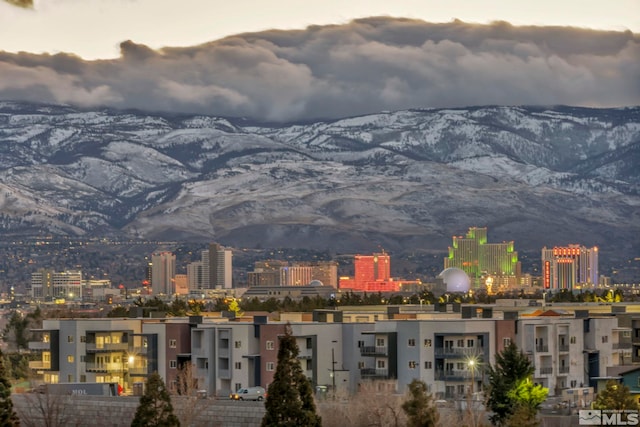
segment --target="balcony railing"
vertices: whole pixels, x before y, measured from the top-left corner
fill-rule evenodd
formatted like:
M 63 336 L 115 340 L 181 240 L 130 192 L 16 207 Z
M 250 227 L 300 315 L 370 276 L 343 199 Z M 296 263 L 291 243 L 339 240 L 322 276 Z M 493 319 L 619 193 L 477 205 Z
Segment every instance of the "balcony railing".
M 477 372 L 472 375 L 472 372 L 468 370 L 436 370 L 434 376 L 435 380 L 440 381 L 463 381 L 474 378 L 472 376 L 479 377 Z
M 28 344 L 29 349 L 32 350 L 39 351 L 50 350 L 51 348 L 51 343 L 49 342 L 35 341 L 30 341 Z
M 143 367 L 138 367 L 134 368 L 129 368 L 127 371 L 130 375 L 135 376 L 144 376 L 149 374 L 148 369 L 149 368 Z
M 628 343 L 614 343 L 613 345 L 613 349 L 616 350 L 622 349 L 626 350 L 627 349 L 631 349 L 632 345 L 630 342 Z
M 568 374 L 570 370 L 570 367 L 568 366 L 561 366 L 563 367 L 559 367 L 559 369 L 558 369 L 560 374 Z
M 434 352 L 436 356 L 452 358 L 475 357 L 484 354 L 484 347 L 436 347 Z
M 361 376 L 363 378 L 387 378 L 388 376 L 388 369 L 365 368 L 364 368 L 360 370 Z
M 128 343 L 112 343 L 106 344 L 86 343 L 86 352 L 101 352 L 118 351 L 123 352 L 128 350 Z
M 536 348 L 536 352 L 548 352 L 549 350 L 547 345 L 537 345 Z
M 538 372 L 539 372 L 539 375 L 537 376 L 544 375 L 548 375 L 553 373 L 553 368 L 551 367 L 541 367 Z
M 87 372 L 121 372 L 125 371 L 124 363 L 97 363 L 87 362 L 85 368 Z
M 569 352 L 570 347 L 568 346 L 570 345 L 562 344 L 558 346 L 558 350 L 561 352 Z
M 51 368 L 51 362 L 35 361 L 30 361 L 29 363 L 29 367 L 30 369 L 39 370 L 50 370 Z
M 388 354 L 388 348 L 385 346 L 362 346 L 364 347 L 360 347 L 360 352 L 361 356 L 387 356 Z

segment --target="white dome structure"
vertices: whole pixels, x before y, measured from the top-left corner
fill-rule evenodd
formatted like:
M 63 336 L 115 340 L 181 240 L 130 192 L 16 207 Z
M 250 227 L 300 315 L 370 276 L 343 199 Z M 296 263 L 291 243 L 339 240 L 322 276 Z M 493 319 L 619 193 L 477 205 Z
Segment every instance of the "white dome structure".
M 440 273 L 438 277 L 441 277 L 446 285 L 446 291 L 449 293 L 466 293 L 470 290 L 470 286 L 471 282 L 469 276 L 462 270 L 458 268 L 451 267 L 446 269 Z

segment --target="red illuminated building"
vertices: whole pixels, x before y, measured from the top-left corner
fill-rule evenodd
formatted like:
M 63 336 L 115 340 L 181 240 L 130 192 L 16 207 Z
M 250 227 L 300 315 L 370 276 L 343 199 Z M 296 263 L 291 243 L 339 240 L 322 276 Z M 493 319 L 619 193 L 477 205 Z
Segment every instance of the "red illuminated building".
M 354 277 L 340 277 L 340 289 L 350 289 L 355 291 L 378 292 L 398 292 L 403 284 L 416 283 L 415 281 L 396 281 L 391 278 L 390 269 L 390 256 L 384 252 L 370 255 L 356 255 L 354 258 Z

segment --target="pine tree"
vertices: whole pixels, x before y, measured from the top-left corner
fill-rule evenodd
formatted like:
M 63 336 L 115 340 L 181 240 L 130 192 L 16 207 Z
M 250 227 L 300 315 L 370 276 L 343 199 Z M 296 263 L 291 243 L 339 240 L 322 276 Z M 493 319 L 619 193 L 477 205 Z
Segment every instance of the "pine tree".
M 495 425 L 500 426 L 506 425 L 508 418 L 513 414 L 515 407 L 513 399 L 509 396 L 509 392 L 515 388 L 520 382 L 532 376 L 534 371 L 534 368 L 528 358 L 518 348 L 513 342 L 501 352 L 495 355 L 495 364 L 488 367 L 488 376 L 489 380 L 488 389 L 488 397 L 487 406 L 493 413 L 490 418 L 491 422 Z
M 439 415 L 432 399 L 432 395 L 428 393 L 426 384 L 422 381 L 415 379 L 409 384 L 409 398 L 402 404 L 402 408 L 408 417 L 407 427 L 435 427 L 439 419 Z
M 304 374 L 298 359 L 299 350 L 289 324 L 285 327 L 285 334 L 280 338 L 278 353 L 278 362 L 273 382 L 269 385 L 267 399 L 265 403 L 266 412 L 262 421 L 262 427 L 280 426 L 285 427 L 296 427 L 300 426 L 311 427 L 321 427 L 321 419 L 317 414 L 311 385 L 308 379 Z
M 0 350 L 0 425 L 9 427 L 14 426 L 19 426 L 20 424 L 19 419 L 14 409 L 12 400 L 11 399 L 11 385 L 7 373 L 5 365 L 5 358 Z
M 141 396 L 131 427 L 179 427 L 180 423 L 177 417 L 173 412 L 170 395 L 166 389 L 164 382 L 158 373 L 153 373 L 148 378 L 145 385 L 145 393 Z

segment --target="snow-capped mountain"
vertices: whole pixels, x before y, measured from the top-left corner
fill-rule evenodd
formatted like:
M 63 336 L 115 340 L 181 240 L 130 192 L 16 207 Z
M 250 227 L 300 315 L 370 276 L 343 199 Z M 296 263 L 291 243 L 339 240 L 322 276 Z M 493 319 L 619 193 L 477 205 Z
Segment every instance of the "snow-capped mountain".
M 451 235 L 464 233 L 469 226 L 489 226 L 490 241 L 516 240 L 518 248 L 538 248 L 544 245 L 578 243 L 640 250 L 640 108 L 596 109 L 565 107 L 487 107 L 398 111 L 303 124 L 255 124 L 247 120 L 200 116 L 181 116 L 107 110 L 83 111 L 66 106 L 0 102 L 0 233 L 5 234 L 125 235 L 149 239 L 216 241 L 235 246 L 294 247 L 363 251 L 381 246 L 388 249 L 447 247 Z

